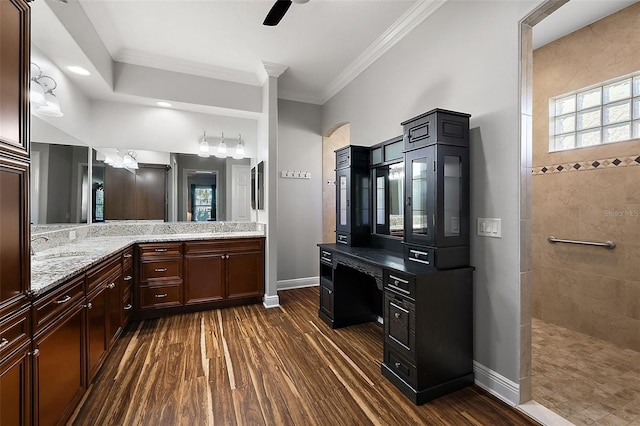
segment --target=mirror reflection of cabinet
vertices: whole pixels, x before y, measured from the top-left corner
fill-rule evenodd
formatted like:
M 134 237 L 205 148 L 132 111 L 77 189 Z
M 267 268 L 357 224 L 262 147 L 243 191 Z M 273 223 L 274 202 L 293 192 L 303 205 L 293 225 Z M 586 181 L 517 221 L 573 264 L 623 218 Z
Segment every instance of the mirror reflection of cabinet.
M 336 243 L 355 246 L 365 244 L 369 241 L 370 233 L 370 192 L 369 147 L 349 146 L 336 151 Z
M 125 169 L 118 169 L 108 166 L 104 167 L 104 220 L 166 220 L 166 176 L 167 168 L 163 165 L 141 165 L 134 173 Z
M 405 199 L 405 253 L 410 260 L 433 265 L 440 269 L 467 265 L 469 261 L 469 155 L 468 151 L 469 133 L 469 115 L 437 109 L 414 118 L 403 123 L 406 167 L 405 183 L 407 191 Z

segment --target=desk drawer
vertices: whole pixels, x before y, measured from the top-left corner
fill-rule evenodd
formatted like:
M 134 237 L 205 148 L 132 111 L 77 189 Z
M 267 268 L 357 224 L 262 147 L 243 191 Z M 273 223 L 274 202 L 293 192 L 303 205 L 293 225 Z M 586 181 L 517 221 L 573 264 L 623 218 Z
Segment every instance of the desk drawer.
M 415 299 L 415 276 L 406 274 L 391 270 L 383 270 L 383 278 L 384 288 L 406 297 L 409 297 Z
M 404 381 L 414 388 L 416 388 L 417 382 L 417 370 L 415 366 L 391 348 L 390 348 L 385 345 L 384 356 L 384 361 L 385 365 Z
M 41 330 L 71 307 L 82 300 L 85 294 L 85 276 L 83 274 L 36 300 L 33 305 L 33 314 L 34 334 Z
M 397 351 L 410 360 L 415 360 L 416 356 L 415 331 L 415 304 L 403 298 L 388 291 L 385 291 L 384 300 L 384 319 L 385 339 L 386 343 L 397 349 Z
M 172 259 L 154 260 L 150 261 L 142 259 L 140 271 L 140 281 L 148 281 L 170 279 L 181 279 L 182 275 L 182 261 L 181 257 L 176 259 Z
M 140 286 L 140 297 L 141 295 L 140 305 L 141 309 L 147 309 L 162 308 L 182 305 L 182 286 L 179 282 L 174 284 L 158 286 Z
M 29 306 L 0 322 L 0 361 L 7 355 L 11 353 L 25 343 L 29 341 L 31 334 L 31 311 Z
M 138 248 L 140 257 L 155 256 L 180 256 L 182 253 L 182 243 L 148 243 L 138 245 Z
M 323 249 L 320 249 L 320 259 L 321 261 L 330 265 L 332 264 L 332 260 L 333 256 L 331 252 Z

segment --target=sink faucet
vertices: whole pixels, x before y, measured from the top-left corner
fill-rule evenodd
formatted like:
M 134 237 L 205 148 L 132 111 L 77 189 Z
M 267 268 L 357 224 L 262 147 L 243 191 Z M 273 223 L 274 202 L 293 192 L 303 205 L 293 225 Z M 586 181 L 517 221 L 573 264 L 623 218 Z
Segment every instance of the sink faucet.
M 48 242 L 49 238 L 45 236 L 35 236 L 37 237 L 33 237 L 30 241 L 32 243 L 32 242 L 37 240 L 39 239 L 43 239 Z M 33 255 L 35 254 L 32 244 L 31 244 L 30 245 L 30 254 Z

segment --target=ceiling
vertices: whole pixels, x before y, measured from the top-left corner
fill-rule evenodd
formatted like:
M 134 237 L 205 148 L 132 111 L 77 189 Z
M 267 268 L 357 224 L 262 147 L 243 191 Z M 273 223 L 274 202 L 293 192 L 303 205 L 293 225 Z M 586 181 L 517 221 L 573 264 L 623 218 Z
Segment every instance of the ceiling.
M 91 52 L 99 44 L 112 69 L 119 63 L 170 71 L 255 87 L 262 86 L 263 61 L 284 66 L 287 70 L 278 78 L 278 97 L 322 105 L 387 50 L 439 8 L 446 0 L 311 0 L 305 4 L 293 4 L 278 26 L 264 27 L 262 21 L 273 4 L 273 0 L 70 0 L 67 4 L 52 0 L 32 2 L 32 40 L 35 46 L 73 80 L 89 98 L 117 102 L 152 104 L 140 94 L 116 90 L 116 83 L 98 72 L 101 59 Z M 534 46 L 538 47 L 578 29 L 631 4 L 637 0 L 572 0 L 534 27 Z M 183 102 L 173 99 L 176 108 L 214 114 L 235 115 L 256 119 L 256 112 L 222 110 L 204 102 Z M 89 77 L 79 77 L 66 72 L 66 65 L 83 65 L 94 74 Z

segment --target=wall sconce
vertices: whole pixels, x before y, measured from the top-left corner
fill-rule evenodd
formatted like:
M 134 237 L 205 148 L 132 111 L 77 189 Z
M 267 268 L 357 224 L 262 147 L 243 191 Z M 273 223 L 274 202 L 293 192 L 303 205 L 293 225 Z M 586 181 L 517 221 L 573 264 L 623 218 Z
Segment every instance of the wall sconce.
M 222 136 L 216 150 L 215 156 L 219 158 L 226 158 L 227 154 L 227 147 L 224 138 L 224 133 L 222 133 Z
M 31 67 L 30 96 L 31 103 L 37 113 L 44 115 L 55 117 L 60 117 L 64 115 L 61 110 L 59 102 L 53 90 L 57 88 L 57 82 L 51 77 L 44 75 L 41 68 L 36 64 L 32 62 Z
M 205 158 L 208 158 L 210 155 L 209 145 L 206 139 L 206 131 L 203 131 L 203 137 L 199 143 L 199 147 L 198 156 Z
M 235 159 L 240 159 L 244 158 L 245 152 L 244 146 L 244 142 L 241 137 L 241 134 L 239 134 L 238 140 L 233 157 Z

